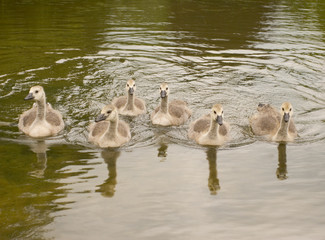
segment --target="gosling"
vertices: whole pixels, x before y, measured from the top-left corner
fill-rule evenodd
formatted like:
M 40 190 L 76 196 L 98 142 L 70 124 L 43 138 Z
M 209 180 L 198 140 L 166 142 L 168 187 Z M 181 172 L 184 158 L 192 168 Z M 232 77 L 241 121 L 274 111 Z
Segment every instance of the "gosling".
M 224 144 L 229 138 L 229 134 L 230 126 L 227 122 L 224 121 L 224 115 L 222 106 L 219 104 L 215 104 L 212 108 L 210 114 L 205 115 L 191 123 L 189 128 L 188 135 L 189 138 L 196 141 L 197 143 L 201 145 L 220 146 Z
M 169 93 L 169 89 L 167 83 L 162 83 L 159 90 L 160 92 L 161 101 L 160 106 L 159 106 L 153 111 L 151 115 L 151 120 L 154 125 L 170 126 L 172 125 L 177 126 L 185 123 L 191 115 L 192 111 L 188 108 L 187 103 L 181 100 L 174 100 L 170 102 L 168 102 Z
M 124 115 L 131 116 L 135 116 L 146 113 L 146 106 L 145 101 L 141 99 L 136 97 L 135 95 L 136 85 L 134 80 L 132 79 L 131 79 L 127 81 L 125 89 L 126 89 L 127 95 L 116 98 L 113 99 L 112 103 L 117 109 L 119 113 L 119 114 Z
M 117 110 L 115 106 L 111 104 L 107 104 L 101 111 L 101 115 L 97 116 L 94 123 L 90 125 L 90 129 L 88 137 L 89 141 L 102 148 L 113 147 L 119 147 L 128 142 L 131 138 L 130 130 L 128 124 L 123 121 L 119 119 Z
M 31 137 L 35 138 L 39 138 L 53 136 L 59 133 L 64 128 L 64 124 L 61 113 L 58 111 L 53 109 L 49 103 L 46 103 L 46 96 L 44 90 L 42 86 L 35 86 L 31 87 L 28 95 L 23 99 L 28 100 L 36 100 L 32 108 L 28 110 L 21 114 L 19 118 L 18 127 L 22 132 Z
M 293 108 L 290 102 L 284 102 L 281 106 L 280 112 L 273 107 L 268 104 L 267 105 L 263 104 L 259 104 L 257 109 L 258 113 L 254 114 L 250 119 L 250 123 L 253 133 L 256 135 L 262 136 L 265 135 L 269 140 L 279 142 L 289 142 L 293 141 L 297 136 L 297 131 L 293 119 Z

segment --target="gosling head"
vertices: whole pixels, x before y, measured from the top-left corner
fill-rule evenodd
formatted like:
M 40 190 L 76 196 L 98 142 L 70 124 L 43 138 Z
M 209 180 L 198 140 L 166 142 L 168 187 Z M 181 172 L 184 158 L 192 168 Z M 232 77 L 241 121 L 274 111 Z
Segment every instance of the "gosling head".
M 169 93 L 169 89 L 167 83 L 162 83 L 160 86 L 160 90 L 159 88 L 161 98 L 163 98 L 167 97 Z
M 288 122 L 293 113 L 293 109 L 291 103 L 287 102 L 284 102 L 281 106 L 281 115 L 282 115 L 285 122 Z
M 132 79 L 131 79 L 127 81 L 126 86 L 126 91 L 131 95 L 133 95 L 136 89 L 136 85 L 134 80 Z
M 40 101 L 43 97 L 44 99 L 45 94 L 44 90 L 42 86 L 35 86 L 31 87 L 28 95 L 23 99 L 28 100 L 29 100 L 33 99 L 37 101 Z
M 101 110 L 101 114 L 99 115 L 95 118 L 95 122 L 98 122 L 106 120 L 109 121 L 113 121 L 117 118 L 118 114 L 116 109 L 113 104 L 108 104 Z
M 212 107 L 211 112 L 211 116 L 220 126 L 223 125 L 223 109 L 221 105 L 220 104 L 216 104 Z

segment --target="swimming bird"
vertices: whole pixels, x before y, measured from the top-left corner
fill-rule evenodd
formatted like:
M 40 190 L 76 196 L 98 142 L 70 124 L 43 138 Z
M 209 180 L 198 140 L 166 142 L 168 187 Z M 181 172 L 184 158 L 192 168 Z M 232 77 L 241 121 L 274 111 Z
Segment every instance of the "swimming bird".
M 293 108 L 290 102 L 284 102 L 281 106 L 280 112 L 273 107 L 268 104 L 259 104 L 257 109 L 258 113 L 254 114 L 250 119 L 250 123 L 253 133 L 260 136 L 267 135 L 270 140 L 280 142 L 293 141 L 297 137 L 297 133 L 292 116 L 293 114 Z
M 32 108 L 24 112 L 19 118 L 18 126 L 21 131 L 30 136 L 36 138 L 46 137 L 55 135 L 61 131 L 64 127 L 64 124 L 61 113 L 58 111 L 53 109 L 49 103 L 46 103 L 46 96 L 44 90 L 42 86 L 34 86 L 30 88 L 29 94 L 25 98 L 25 100 L 36 100 Z
M 219 146 L 224 144 L 228 139 L 230 127 L 228 123 L 224 121 L 224 116 L 223 107 L 219 104 L 214 104 L 209 114 L 205 115 L 191 123 L 189 128 L 188 135 L 189 138 L 195 140 L 198 144 L 203 145 Z
M 125 89 L 126 89 L 127 95 L 116 98 L 113 99 L 112 103 L 117 109 L 120 114 L 123 115 L 131 116 L 135 116 L 146 113 L 146 106 L 144 100 L 141 99 L 135 96 L 136 85 L 134 80 L 132 79 L 131 79 L 127 81 Z
M 130 130 L 128 124 L 121 120 L 119 120 L 117 109 L 114 105 L 108 103 L 101 111 L 101 115 L 97 116 L 94 123 L 90 125 L 89 137 L 89 141 L 100 147 L 104 148 L 109 147 L 118 147 L 128 142 L 131 138 Z
M 152 112 L 151 116 L 151 120 L 153 124 L 165 126 L 175 125 L 179 125 L 184 124 L 187 119 L 191 116 L 192 112 L 188 107 L 186 102 L 185 102 L 181 100 L 173 100 L 169 102 L 168 103 L 169 92 L 169 88 L 167 84 L 168 83 L 162 83 L 159 90 L 160 92 L 161 102 L 159 106 Z

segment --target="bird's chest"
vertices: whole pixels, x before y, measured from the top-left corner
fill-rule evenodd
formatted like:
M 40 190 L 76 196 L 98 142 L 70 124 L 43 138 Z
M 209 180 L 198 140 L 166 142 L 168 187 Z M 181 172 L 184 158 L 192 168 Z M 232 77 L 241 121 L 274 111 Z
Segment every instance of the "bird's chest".
M 171 117 L 168 113 L 158 112 L 153 118 L 152 123 L 153 121 L 153 125 L 154 124 L 165 126 L 171 125 Z
M 52 135 L 51 126 L 47 121 L 43 120 L 35 120 L 31 126 L 30 128 L 29 135 L 33 137 L 44 137 Z

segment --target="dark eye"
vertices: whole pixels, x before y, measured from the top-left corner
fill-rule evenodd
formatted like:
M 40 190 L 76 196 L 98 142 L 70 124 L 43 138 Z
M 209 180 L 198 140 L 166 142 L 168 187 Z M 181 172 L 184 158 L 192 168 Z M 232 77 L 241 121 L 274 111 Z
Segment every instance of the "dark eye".
M 38 93 L 40 91 L 36 90 L 35 93 Z
M 216 114 L 216 111 L 214 111 L 214 114 Z
M 284 108 L 282 108 L 282 111 L 284 111 Z
M 134 83 L 133 87 L 137 86 L 135 85 Z
M 168 87 L 166 87 L 166 90 L 168 90 Z
M 109 115 L 112 111 L 113 110 L 108 110 L 107 112 Z
M 289 111 L 292 111 L 292 108 L 290 108 Z
M 222 110 L 222 115 L 224 113 Z
M 129 87 L 129 84 L 126 84 L 127 87 Z
M 160 89 L 161 91 L 161 86 Z

